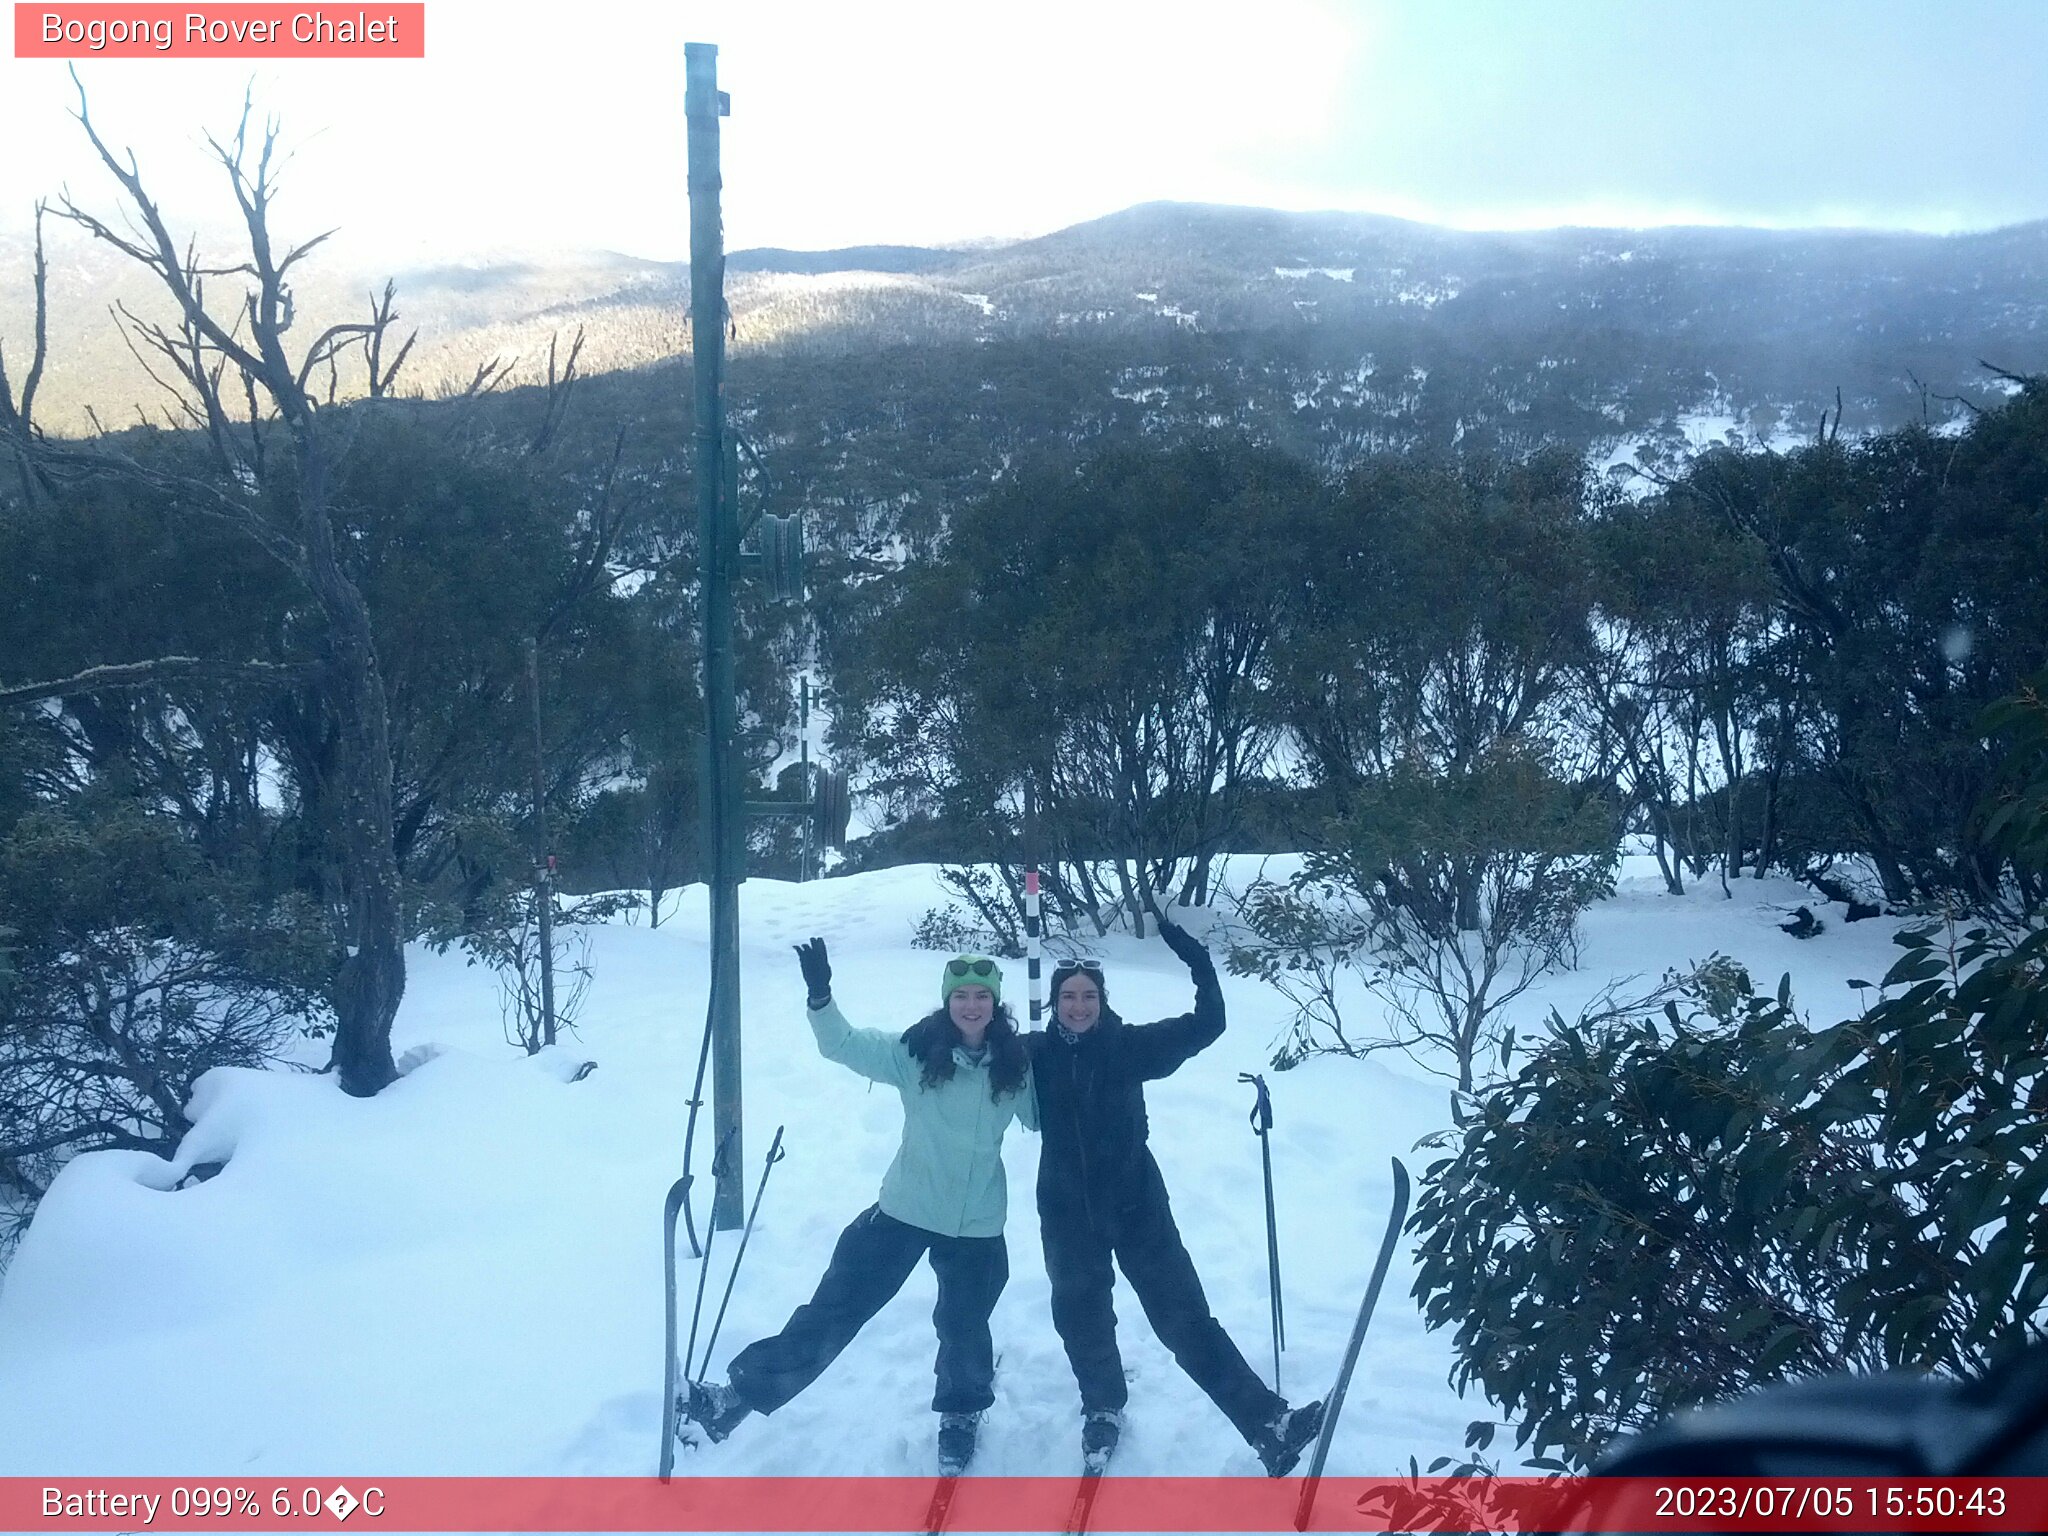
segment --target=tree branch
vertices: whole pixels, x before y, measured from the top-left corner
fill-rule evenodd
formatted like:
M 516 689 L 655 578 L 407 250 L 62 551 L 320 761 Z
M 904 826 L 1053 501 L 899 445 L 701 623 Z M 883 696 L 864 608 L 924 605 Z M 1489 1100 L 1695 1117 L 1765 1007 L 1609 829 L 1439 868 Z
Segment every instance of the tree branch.
M 318 671 L 313 663 L 234 662 L 216 659 L 172 656 L 138 662 L 97 666 L 65 678 L 0 689 L 0 705 L 19 705 L 47 699 L 111 689 L 153 686 L 169 680 L 192 679 L 230 683 L 285 685 L 298 683 Z
M 2043 376 L 2036 374 L 2028 374 L 2013 372 L 1983 359 L 1979 359 L 1979 366 L 1987 370 L 1998 377 L 2023 386 L 2031 385 L 2039 382 Z

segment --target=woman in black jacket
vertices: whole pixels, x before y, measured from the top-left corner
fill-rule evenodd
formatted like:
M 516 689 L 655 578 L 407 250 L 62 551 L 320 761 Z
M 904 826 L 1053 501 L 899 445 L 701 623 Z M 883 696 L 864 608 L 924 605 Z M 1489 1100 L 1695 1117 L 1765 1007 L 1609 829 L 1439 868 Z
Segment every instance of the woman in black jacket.
M 1213 1315 L 1173 1217 L 1163 1177 L 1148 1147 L 1143 1082 L 1168 1075 L 1222 1035 L 1223 1000 L 1213 963 L 1201 943 L 1162 917 L 1161 936 L 1189 967 L 1197 992 L 1194 1012 L 1146 1025 L 1128 1025 L 1108 1007 L 1099 962 L 1064 961 L 1053 971 L 1054 1024 L 1028 1036 L 1043 1144 L 1037 1192 L 1054 1319 L 1081 1391 L 1084 1464 L 1099 1468 L 1116 1445 L 1127 1393 L 1115 1332 L 1112 1259 L 1120 1267 L 1159 1339 L 1258 1454 L 1270 1475 L 1285 1476 L 1321 1427 L 1322 1403 L 1294 1408 L 1262 1382 Z

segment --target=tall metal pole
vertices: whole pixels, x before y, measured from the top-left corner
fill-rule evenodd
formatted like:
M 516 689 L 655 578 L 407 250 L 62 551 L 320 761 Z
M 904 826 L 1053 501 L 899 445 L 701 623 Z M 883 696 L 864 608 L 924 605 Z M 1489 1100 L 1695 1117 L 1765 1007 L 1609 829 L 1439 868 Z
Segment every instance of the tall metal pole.
M 710 900 L 711 946 L 710 999 L 707 1024 L 713 1047 L 713 1142 L 725 1154 L 717 1163 L 710 1228 L 739 1228 L 744 1218 L 738 922 L 738 886 L 743 877 L 744 817 L 734 755 L 737 727 L 733 642 L 733 578 L 738 541 L 736 508 L 725 493 L 727 455 L 723 419 L 724 302 L 719 119 L 729 111 L 729 101 L 717 88 L 716 45 L 686 42 L 686 98 L 691 244 L 691 309 L 703 640 L 703 689 L 707 716 L 702 768 L 702 843 Z

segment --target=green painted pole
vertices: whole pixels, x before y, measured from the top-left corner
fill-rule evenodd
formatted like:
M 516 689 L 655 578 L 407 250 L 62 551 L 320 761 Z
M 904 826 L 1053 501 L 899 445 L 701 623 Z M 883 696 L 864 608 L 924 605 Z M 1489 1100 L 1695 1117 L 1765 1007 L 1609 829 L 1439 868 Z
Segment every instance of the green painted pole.
M 711 963 L 708 1027 L 712 1044 L 714 1144 L 727 1153 L 717 1167 L 710 1228 L 739 1228 L 744 1218 L 738 922 L 738 885 L 743 878 L 744 824 L 734 750 L 737 730 L 733 636 L 733 580 L 738 544 L 736 509 L 726 492 L 723 381 L 725 320 L 719 119 L 729 112 L 729 101 L 717 88 L 715 44 L 685 43 L 692 337 L 703 640 L 703 690 L 707 717 L 702 770 L 702 847 L 710 897 Z

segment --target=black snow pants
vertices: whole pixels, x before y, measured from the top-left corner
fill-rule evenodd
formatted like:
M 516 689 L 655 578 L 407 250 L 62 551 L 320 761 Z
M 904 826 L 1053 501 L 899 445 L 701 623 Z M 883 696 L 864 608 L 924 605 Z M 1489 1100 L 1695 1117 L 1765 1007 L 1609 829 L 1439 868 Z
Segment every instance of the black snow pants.
M 1177 1229 L 1163 1185 L 1154 1173 L 1137 1200 L 1120 1211 L 1107 1233 L 1079 1206 L 1060 1208 L 1041 1203 L 1041 1229 L 1051 1290 L 1052 1316 L 1079 1386 L 1084 1410 L 1124 1408 L 1128 1394 L 1115 1332 L 1112 1256 L 1135 1294 L 1153 1330 L 1183 1370 L 1222 1411 L 1249 1444 L 1287 1405 L 1254 1372 L 1211 1311 L 1192 1261 Z
M 928 1256 L 939 1286 L 933 1318 L 938 1337 L 934 1412 L 977 1412 L 993 1404 L 994 1356 L 988 1320 L 1009 1276 L 1005 1238 L 948 1237 L 897 1220 L 870 1206 L 841 1233 L 825 1273 L 810 1300 L 797 1308 L 779 1333 L 746 1346 L 731 1362 L 729 1383 L 755 1411 L 767 1414 L 787 1403 L 818 1377 L 868 1322 L 901 1288 L 921 1257 Z

